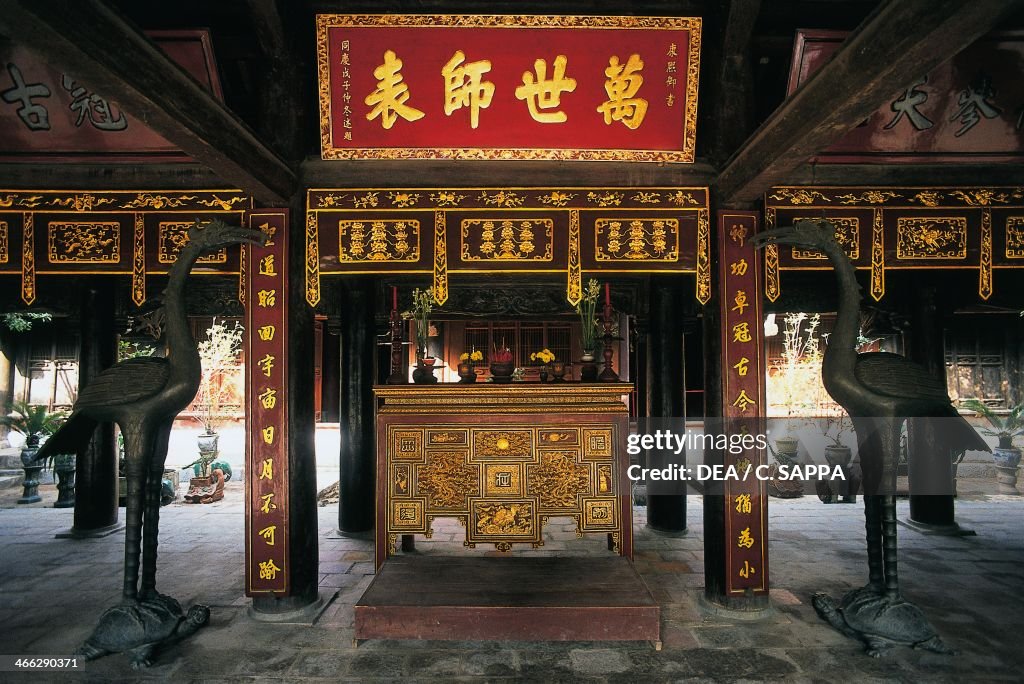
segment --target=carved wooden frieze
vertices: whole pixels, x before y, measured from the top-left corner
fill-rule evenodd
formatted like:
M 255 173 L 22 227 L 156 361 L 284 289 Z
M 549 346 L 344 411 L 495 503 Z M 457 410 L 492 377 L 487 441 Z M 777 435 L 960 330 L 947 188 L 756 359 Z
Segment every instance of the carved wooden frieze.
M 871 188 L 812 187 L 777 187 L 765 194 L 765 223 L 767 228 L 789 224 L 798 219 L 818 219 L 823 215 L 837 227 L 836 238 L 844 248 L 856 268 L 870 270 L 870 295 L 878 301 L 885 295 L 885 274 L 886 270 L 918 268 L 978 270 L 978 295 L 985 300 L 992 294 L 998 269 L 1020 267 L 1016 260 L 1024 257 L 1024 187 L 945 188 L 907 187 Z M 781 248 L 773 245 L 765 249 L 765 295 L 773 302 L 780 294 L 779 270 L 821 268 L 820 254 L 797 248 Z
M 306 250 L 307 260 L 305 289 L 310 306 L 320 301 L 320 278 L 338 274 L 419 274 L 431 279 L 436 303 L 446 304 L 450 278 L 462 275 L 533 273 L 561 275 L 566 281 L 564 301 L 573 306 L 581 299 L 583 273 L 695 273 L 697 300 L 706 304 L 711 294 L 710 241 L 707 188 L 691 187 L 621 188 L 508 188 L 312 189 L 307 192 Z
M 176 260 L 178 255 L 189 242 L 188 230 L 192 225 L 191 221 L 183 222 L 179 221 L 173 222 L 162 221 L 158 223 L 157 257 L 158 263 L 172 265 Z M 227 249 L 221 249 L 216 252 L 199 258 L 196 263 L 211 264 L 222 264 L 227 262 Z

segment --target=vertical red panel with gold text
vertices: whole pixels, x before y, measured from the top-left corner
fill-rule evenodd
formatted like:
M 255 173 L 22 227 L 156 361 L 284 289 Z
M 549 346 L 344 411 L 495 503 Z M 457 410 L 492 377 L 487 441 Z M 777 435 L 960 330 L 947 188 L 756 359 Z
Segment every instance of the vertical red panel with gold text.
M 723 406 L 724 429 L 731 435 L 745 432 L 751 436 L 749 442 L 764 431 L 764 362 L 761 302 L 760 254 L 749 242 L 760 226 L 757 212 L 720 211 L 718 215 L 721 293 Z M 755 470 L 765 459 L 764 450 L 754 446 L 738 454 L 726 453 L 725 465 L 735 467 L 742 480 L 726 480 L 725 487 L 727 594 L 740 595 L 748 592 L 763 593 L 768 591 L 767 501 L 765 487 L 755 476 Z
M 269 594 L 287 594 L 289 588 L 288 545 L 288 477 L 286 340 L 287 336 L 287 259 L 288 211 L 283 209 L 263 209 L 248 214 L 249 227 L 267 233 L 269 242 L 264 246 L 249 246 L 247 251 L 246 332 L 246 428 L 247 450 L 246 478 L 246 595 L 251 596 Z

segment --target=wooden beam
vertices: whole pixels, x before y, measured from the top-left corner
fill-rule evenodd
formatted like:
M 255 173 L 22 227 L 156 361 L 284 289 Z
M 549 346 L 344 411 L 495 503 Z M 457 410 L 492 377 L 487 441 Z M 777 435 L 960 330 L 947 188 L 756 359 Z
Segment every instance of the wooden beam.
M 36 162 L 28 163 L 0 163 L 0 187 L 7 189 L 33 189 L 52 188 L 66 190 L 130 190 L 147 189 L 186 190 L 224 188 L 224 182 L 206 167 L 195 163 L 172 163 L 120 164 L 110 163 L 72 164 Z
M 707 186 L 714 175 L 714 168 L 702 163 L 681 164 L 615 163 L 563 161 L 508 161 L 396 160 L 339 162 L 310 157 L 300 165 L 301 185 L 308 188 L 377 187 L 457 187 L 492 186 L 535 187 L 676 186 Z
M 865 187 L 916 186 L 924 184 L 949 187 L 962 186 L 978 187 L 991 186 L 1024 186 L 1024 165 L 1017 163 L 971 163 L 921 164 L 802 164 L 787 175 L 785 185 L 843 186 Z
M 42 54 L 49 61 L 117 104 L 123 110 L 214 171 L 224 184 L 235 186 L 254 195 L 260 201 L 271 204 L 286 203 L 297 188 L 295 172 L 277 155 L 267 147 L 243 122 L 170 59 L 145 36 L 102 0 L 71 0 L 64 2 L 38 2 L 34 0 L 0 0 L 0 31 Z
M 719 165 L 738 148 L 753 127 L 754 98 L 753 71 L 750 61 L 750 41 L 761 6 L 761 0 L 729 0 L 720 6 L 715 17 L 721 37 L 720 46 L 709 45 L 710 60 L 704 63 L 715 66 L 707 70 L 700 89 L 711 96 L 703 101 L 717 103 L 712 111 L 705 111 L 702 120 L 711 124 L 712 135 L 709 147 L 711 162 Z
M 825 64 L 760 126 L 726 164 L 717 180 L 718 195 L 728 208 L 755 201 L 771 186 L 789 183 L 789 175 L 795 167 L 831 144 L 874 111 L 889 98 L 939 64 L 950 58 L 998 24 L 1000 19 L 1024 5 L 1020 0 L 895 0 L 881 4 L 846 40 L 830 61 Z

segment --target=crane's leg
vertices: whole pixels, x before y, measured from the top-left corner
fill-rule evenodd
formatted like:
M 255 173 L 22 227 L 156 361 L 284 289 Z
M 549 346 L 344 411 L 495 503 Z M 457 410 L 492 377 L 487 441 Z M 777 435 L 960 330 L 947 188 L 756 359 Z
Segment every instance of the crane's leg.
M 153 438 L 153 449 L 147 468 L 143 533 L 142 562 L 142 574 L 140 594 L 144 599 L 156 595 L 155 580 L 159 530 L 160 498 L 163 470 L 166 459 L 169 436 L 172 421 L 164 421 L 155 428 Z
M 883 547 L 883 566 L 886 595 L 892 598 L 899 597 L 898 575 L 897 566 L 898 562 L 897 544 L 896 499 L 895 495 L 885 495 L 882 499 L 881 507 Z
M 122 425 L 121 430 L 124 435 L 125 455 L 125 470 L 127 490 L 126 505 L 126 530 L 123 597 L 134 601 L 138 595 L 138 587 L 140 544 L 142 533 L 143 499 L 143 490 L 146 474 L 145 466 L 151 447 L 148 431 L 141 425 Z
M 881 497 L 877 495 L 865 495 L 864 499 L 865 507 L 865 522 L 869 571 L 869 584 L 879 589 L 883 586 L 883 565 L 882 542 L 881 513 Z

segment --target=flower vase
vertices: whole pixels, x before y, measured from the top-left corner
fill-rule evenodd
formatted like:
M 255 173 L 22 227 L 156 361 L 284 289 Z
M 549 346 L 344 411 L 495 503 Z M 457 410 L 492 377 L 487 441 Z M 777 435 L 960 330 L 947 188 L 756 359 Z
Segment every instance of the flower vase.
M 1021 450 L 1013 447 L 1007 448 L 998 447 L 993 450 L 993 460 L 996 466 L 998 489 L 998 494 L 1013 495 L 1019 494 L 1016 488 L 1018 474 L 1018 467 L 1021 460 Z
M 581 382 L 596 382 L 598 375 L 597 367 L 593 350 L 585 350 L 581 358 Z
M 458 364 L 458 374 L 460 378 L 459 382 L 464 384 L 469 383 L 475 383 L 477 379 L 473 363 L 463 361 Z

